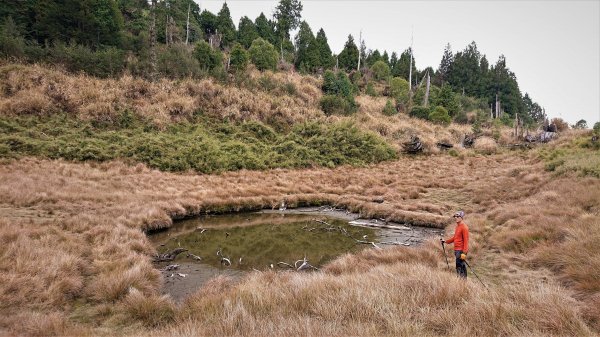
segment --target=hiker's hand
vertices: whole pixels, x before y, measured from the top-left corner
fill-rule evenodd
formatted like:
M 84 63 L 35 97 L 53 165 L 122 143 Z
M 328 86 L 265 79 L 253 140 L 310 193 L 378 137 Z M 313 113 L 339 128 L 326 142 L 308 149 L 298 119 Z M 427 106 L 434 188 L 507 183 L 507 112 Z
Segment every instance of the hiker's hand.
M 460 258 L 461 260 L 465 260 L 467 255 L 465 254 L 467 253 L 461 253 Z
M 446 241 L 442 238 L 440 238 L 440 241 L 443 245 L 445 242 Z

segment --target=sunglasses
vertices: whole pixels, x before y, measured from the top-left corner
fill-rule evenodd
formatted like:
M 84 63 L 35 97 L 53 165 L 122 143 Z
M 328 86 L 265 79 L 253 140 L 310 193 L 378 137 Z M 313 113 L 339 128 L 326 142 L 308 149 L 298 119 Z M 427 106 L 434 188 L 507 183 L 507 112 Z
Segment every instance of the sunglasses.
M 461 216 L 455 215 L 453 215 L 454 218 L 458 218 Z

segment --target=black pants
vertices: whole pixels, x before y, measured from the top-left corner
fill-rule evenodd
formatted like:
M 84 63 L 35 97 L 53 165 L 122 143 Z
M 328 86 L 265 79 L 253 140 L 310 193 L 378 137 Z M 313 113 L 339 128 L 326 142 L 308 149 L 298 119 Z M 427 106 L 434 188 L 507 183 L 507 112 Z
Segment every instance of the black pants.
M 465 261 L 459 258 L 461 257 L 462 251 L 455 251 L 456 265 L 456 270 L 459 277 L 467 278 L 467 267 Z

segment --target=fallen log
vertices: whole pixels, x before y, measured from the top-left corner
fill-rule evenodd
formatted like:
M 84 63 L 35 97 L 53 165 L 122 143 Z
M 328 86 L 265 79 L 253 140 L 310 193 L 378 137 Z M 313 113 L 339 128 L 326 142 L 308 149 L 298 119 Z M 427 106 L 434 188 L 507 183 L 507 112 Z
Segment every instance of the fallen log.
M 165 262 L 174 260 L 178 255 L 186 251 L 187 251 L 187 249 L 181 248 L 176 248 L 170 252 L 154 256 L 153 259 L 154 262 Z
M 398 225 L 391 225 L 387 223 L 380 224 L 367 221 L 355 220 L 349 222 L 350 225 L 366 227 L 383 228 L 391 229 L 406 230 L 410 229 L 409 227 Z

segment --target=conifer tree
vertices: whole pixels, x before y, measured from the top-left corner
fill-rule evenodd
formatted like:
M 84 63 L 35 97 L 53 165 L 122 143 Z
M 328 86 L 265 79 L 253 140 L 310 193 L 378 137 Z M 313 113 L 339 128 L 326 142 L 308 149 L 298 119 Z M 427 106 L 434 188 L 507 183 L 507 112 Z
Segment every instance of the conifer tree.
M 367 65 L 370 67 L 378 61 L 382 60 L 381 54 L 380 54 L 379 50 L 376 49 L 367 55 L 366 60 Z
M 267 19 L 263 12 L 256 18 L 255 23 L 256 29 L 259 36 L 266 41 L 270 42 L 271 44 L 275 44 L 277 39 L 275 33 L 275 23 L 272 21 Z
M 390 59 L 387 51 L 384 51 L 383 56 L 382 54 L 382 59 L 389 67 L 390 63 Z
M 444 49 L 444 53 L 436 74 L 434 81 L 435 84 L 441 86 L 447 81 L 448 77 L 454 58 L 449 42 Z
M 319 54 L 319 65 L 325 69 L 330 69 L 335 65 L 335 61 L 332 54 L 330 47 L 328 43 L 326 35 L 322 27 L 317 34 L 315 41 Z
M 212 12 L 205 10 L 200 14 L 199 22 L 200 20 L 200 26 L 205 34 L 206 38 L 211 35 L 216 33 L 218 26 L 218 20 L 217 16 L 212 13 Z
M 314 54 L 315 38 L 310 27 L 306 21 L 302 21 L 299 29 L 298 33 L 295 38 L 296 54 L 295 66 L 299 69 L 302 64 L 304 69 L 310 71 L 315 68 L 319 66 L 319 62 L 318 55 L 316 55 L 316 60 Z M 309 48 L 312 44 L 311 53 L 312 55 L 308 55 Z
M 245 48 L 249 48 L 253 40 L 259 37 L 256 26 L 247 16 L 243 16 L 240 20 L 238 30 L 238 42 Z
M 298 27 L 300 23 L 301 13 L 303 6 L 299 0 L 280 0 L 278 5 L 276 6 L 274 14 L 274 18 L 277 20 L 276 29 L 278 36 L 281 40 L 289 40 L 290 37 L 289 32 L 294 29 Z
M 394 66 L 395 68 L 398 61 L 398 57 L 396 52 L 392 52 L 392 53 L 389 64 L 390 68 L 392 71 L 393 73 Z
M 225 2 L 222 7 L 217 16 L 217 26 L 218 32 L 221 36 L 221 47 L 229 47 L 235 41 L 236 35 L 236 29 L 231 17 L 229 9 L 226 2 Z
M 392 70 L 392 76 L 397 77 L 401 77 L 407 80 L 409 79 L 409 75 L 411 52 L 409 48 L 403 52 Z M 416 63 L 413 55 L 412 66 L 412 73 L 417 75 Z M 415 76 L 412 77 L 415 78 Z
M 359 50 L 354 42 L 354 38 L 350 34 L 346 43 L 343 50 L 338 56 L 339 68 L 347 70 L 345 71 L 350 71 L 356 68 L 358 61 L 358 56 Z

